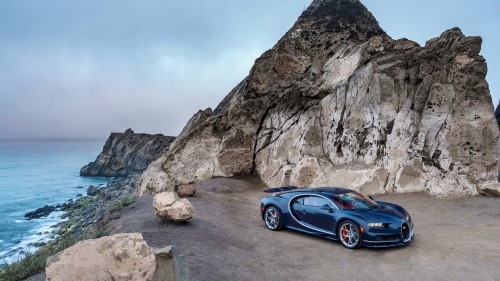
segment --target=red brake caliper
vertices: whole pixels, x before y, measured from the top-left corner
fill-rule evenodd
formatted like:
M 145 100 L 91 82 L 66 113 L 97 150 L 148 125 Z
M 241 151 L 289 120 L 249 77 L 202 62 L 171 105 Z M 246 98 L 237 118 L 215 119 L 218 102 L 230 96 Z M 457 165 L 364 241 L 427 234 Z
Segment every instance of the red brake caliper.
M 344 226 L 341 231 L 342 231 L 342 236 L 344 237 L 342 237 L 347 244 L 349 238 L 347 236 L 346 226 Z

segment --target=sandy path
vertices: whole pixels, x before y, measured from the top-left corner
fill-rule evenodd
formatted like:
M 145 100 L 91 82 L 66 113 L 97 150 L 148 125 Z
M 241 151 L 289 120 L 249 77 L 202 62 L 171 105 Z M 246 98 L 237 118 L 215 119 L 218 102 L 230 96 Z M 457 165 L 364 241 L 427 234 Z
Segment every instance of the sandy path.
M 255 179 L 246 177 L 238 179 L 214 179 L 200 184 L 195 197 L 189 199 L 196 209 L 196 217 L 186 224 L 166 223 L 159 222 L 152 211 L 152 197 L 144 197 L 122 211 L 121 218 L 112 222 L 113 234 L 123 232 L 141 232 L 150 245 L 158 247 L 172 245 L 188 259 L 192 280 L 343 280 L 442 280 L 500 280 L 500 199 L 477 197 L 469 199 L 438 200 L 424 194 L 389 195 L 377 196 L 377 200 L 387 201 L 402 205 L 410 212 L 415 223 L 416 239 L 410 246 L 398 248 L 378 250 L 369 249 L 347 250 L 336 242 L 288 230 L 273 232 L 266 229 L 259 213 L 260 199 L 266 195 L 260 191 L 261 184 Z

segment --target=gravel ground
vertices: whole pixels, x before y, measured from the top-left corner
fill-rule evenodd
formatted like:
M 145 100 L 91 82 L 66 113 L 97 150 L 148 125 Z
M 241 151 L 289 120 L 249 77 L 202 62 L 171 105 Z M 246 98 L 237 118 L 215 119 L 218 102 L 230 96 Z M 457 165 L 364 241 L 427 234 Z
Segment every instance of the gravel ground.
M 288 230 L 274 232 L 266 229 L 259 212 L 260 199 L 267 195 L 261 192 L 263 184 L 251 176 L 228 179 L 213 179 L 199 184 L 195 197 L 189 198 L 196 211 L 195 218 L 186 223 L 162 223 L 155 217 L 152 207 L 152 197 L 144 197 L 122 211 L 120 219 L 110 222 L 111 234 L 126 232 L 141 232 L 149 244 L 156 247 L 172 245 L 188 259 L 192 280 L 341 280 L 345 278 L 355 280 L 500 280 L 500 237 L 500 199 L 477 197 L 466 199 L 437 200 L 425 194 L 385 195 L 377 196 L 377 200 L 392 202 L 404 206 L 410 213 L 415 223 L 416 239 L 410 246 L 388 249 L 369 249 L 347 250 L 336 242 Z

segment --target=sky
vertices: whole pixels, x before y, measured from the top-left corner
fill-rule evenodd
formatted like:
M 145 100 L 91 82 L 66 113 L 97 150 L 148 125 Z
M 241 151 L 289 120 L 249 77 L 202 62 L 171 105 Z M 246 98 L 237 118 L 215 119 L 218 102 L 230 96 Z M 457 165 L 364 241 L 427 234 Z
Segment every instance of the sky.
M 190 0 L 176 1 L 154 0 L 135 1 L 129 0 L 43 0 L 1 0 L 0 5 L 0 138 L 105 138 L 112 132 L 124 131 L 129 127 L 138 132 L 156 134 L 177 135 L 191 116 L 199 110 L 216 106 L 236 84 L 247 76 L 256 58 L 276 43 L 293 24 L 312 0 L 260 0 L 246 1 L 224 0 Z M 489 68 L 488 80 L 495 106 L 500 98 L 500 55 L 497 51 L 500 46 L 500 17 L 496 16 L 500 8 L 496 0 L 465 1 L 461 0 L 362 0 L 375 16 L 384 30 L 394 39 L 405 37 L 421 44 L 448 29 L 457 26 L 467 35 L 480 35 L 484 39 L 482 54 L 487 60 Z

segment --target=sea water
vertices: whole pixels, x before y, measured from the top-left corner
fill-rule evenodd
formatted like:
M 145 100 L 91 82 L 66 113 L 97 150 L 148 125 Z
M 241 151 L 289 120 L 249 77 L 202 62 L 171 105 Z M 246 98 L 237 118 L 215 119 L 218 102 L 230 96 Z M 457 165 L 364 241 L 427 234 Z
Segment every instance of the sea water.
M 55 205 L 64 203 L 81 195 L 86 195 L 86 190 L 89 185 L 103 186 L 110 180 L 105 178 L 79 177 L 79 171 L 82 166 L 94 160 L 104 145 L 104 140 L 86 139 L 44 140 L 0 140 L 0 264 L 17 260 L 26 252 L 32 252 L 37 249 L 32 245 L 36 242 L 46 242 L 51 238 L 54 225 L 61 221 L 62 212 L 53 212 L 47 217 L 36 219 L 28 220 L 23 216 L 28 212 L 47 205 Z

